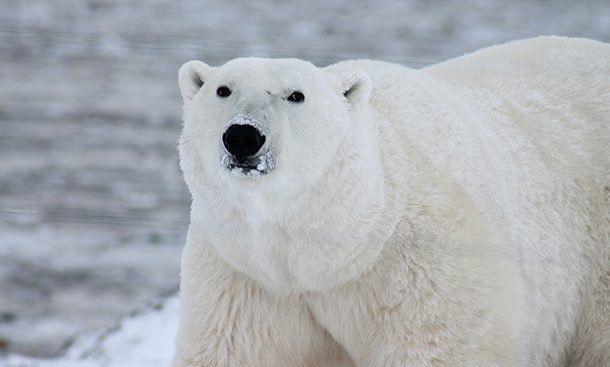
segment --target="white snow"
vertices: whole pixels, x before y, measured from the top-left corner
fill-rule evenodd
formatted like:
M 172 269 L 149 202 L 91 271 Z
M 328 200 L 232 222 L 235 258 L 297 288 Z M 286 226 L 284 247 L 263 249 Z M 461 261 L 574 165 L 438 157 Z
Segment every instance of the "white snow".
M 3 360 L 0 356 L 0 366 L 11 367 L 169 367 L 174 347 L 174 340 L 177 330 L 179 301 L 178 297 L 174 296 L 161 303 L 151 304 L 141 311 L 124 318 L 114 328 L 95 334 L 82 337 L 76 341 L 63 357 L 54 359 L 38 359 L 17 355 L 12 355 Z

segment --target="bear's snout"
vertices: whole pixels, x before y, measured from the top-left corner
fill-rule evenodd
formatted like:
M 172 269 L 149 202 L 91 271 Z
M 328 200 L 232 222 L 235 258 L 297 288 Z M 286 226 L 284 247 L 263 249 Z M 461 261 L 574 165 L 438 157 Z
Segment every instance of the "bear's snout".
M 226 130 L 222 137 L 223 144 L 228 153 L 234 156 L 238 162 L 245 162 L 247 158 L 254 156 L 261 148 L 264 144 L 266 139 L 264 135 L 254 126 L 246 124 L 233 124 Z

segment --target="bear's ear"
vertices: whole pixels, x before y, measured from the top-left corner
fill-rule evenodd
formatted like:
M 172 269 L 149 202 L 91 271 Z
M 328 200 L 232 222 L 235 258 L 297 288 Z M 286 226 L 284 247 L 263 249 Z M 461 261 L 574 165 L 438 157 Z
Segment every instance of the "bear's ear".
M 182 65 L 179 71 L 178 75 L 180 92 L 183 98 L 184 102 L 190 101 L 207 80 L 214 69 L 203 62 L 195 60 L 191 60 Z
M 350 104 L 351 105 L 359 105 L 368 103 L 369 98 L 372 90 L 372 80 L 366 73 L 359 71 L 344 71 L 337 74 L 340 84 L 340 91 Z

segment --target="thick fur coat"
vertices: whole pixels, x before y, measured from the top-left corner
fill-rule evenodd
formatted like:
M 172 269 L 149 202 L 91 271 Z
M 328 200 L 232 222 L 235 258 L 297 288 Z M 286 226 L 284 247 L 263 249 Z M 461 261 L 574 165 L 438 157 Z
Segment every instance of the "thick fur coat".
M 496 46 L 419 70 L 377 61 L 345 61 L 321 69 L 301 60 L 236 59 L 216 69 L 196 60 L 183 65 L 179 74 L 185 120 L 180 146 L 181 167 L 193 198 L 189 232 L 182 263 L 181 322 L 173 367 L 252 366 L 545 366 L 610 366 L 610 246 L 609 242 L 610 146 L 610 45 L 589 40 L 543 37 Z M 256 169 L 238 169 L 230 165 L 221 139 L 229 124 L 252 124 L 266 136 Z M 305 96 L 303 101 L 288 97 L 297 90 Z M 224 85 L 232 94 L 219 92 Z

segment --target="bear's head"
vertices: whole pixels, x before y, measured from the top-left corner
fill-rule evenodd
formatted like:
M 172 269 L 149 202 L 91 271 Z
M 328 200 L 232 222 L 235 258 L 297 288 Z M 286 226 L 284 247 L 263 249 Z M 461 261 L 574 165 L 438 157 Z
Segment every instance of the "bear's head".
M 367 99 L 370 92 L 370 82 L 366 76 L 358 73 L 334 75 L 305 61 L 293 59 L 276 59 L 241 58 L 233 60 L 221 67 L 211 67 L 200 61 L 190 61 L 183 65 L 179 72 L 179 82 L 185 109 L 185 128 L 189 140 L 197 140 L 196 150 L 207 177 L 211 178 L 215 176 L 232 184 L 252 185 L 254 181 L 261 180 L 260 186 L 274 186 L 286 194 L 286 189 L 299 192 L 302 186 L 310 187 L 322 174 L 336 155 L 336 151 L 351 127 L 350 112 Z
M 374 137 L 366 136 L 371 124 L 365 117 L 372 86 L 370 79 L 364 72 L 319 68 L 308 62 L 295 59 L 240 58 L 231 61 L 220 67 L 211 67 L 200 61 L 189 61 L 179 70 L 179 84 L 184 103 L 184 128 L 179 146 L 181 165 L 185 179 L 193 197 L 192 222 L 199 222 L 206 227 L 206 234 L 222 256 L 235 267 L 268 284 L 279 284 L 290 278 L 302 288 L 318 288 L 318 282 L 325 287 L 332 283 L 324 280 L 328 275 L 312 275 L 327 259 L 342 258 L 341 250 L 351 254 L 353 247 L 335 251 L 332 246 L 357 241 L 349 236 L 356 236 L 360 230 L 352 227 L 360 220 L 368 199 L 362 192 L 375 191 L 381 179 L 371 179 L 377 172 L 374 150 Z M 337 265 L 324 267 L 324 271 L 345 271 Z

